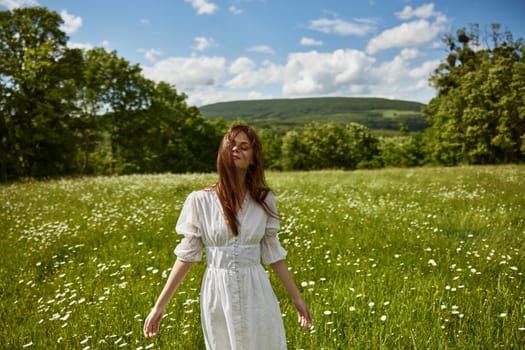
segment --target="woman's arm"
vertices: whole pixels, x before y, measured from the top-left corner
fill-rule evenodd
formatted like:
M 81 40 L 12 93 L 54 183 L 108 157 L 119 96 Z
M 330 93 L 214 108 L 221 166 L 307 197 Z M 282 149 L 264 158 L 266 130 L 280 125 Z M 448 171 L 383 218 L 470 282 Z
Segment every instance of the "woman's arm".
M 159 296 L 155 305 L 146 319 L 144 324 L 143 331 L 146 338 L 154 337 L 159 331 L 161 319 L 168 304 L 173 295 L 191 268 L 193 264 L 192 262 L 185 262 L 177 259 L 174 264 L 167 281 L 162 291 Z
M 289 294 L 292 301 L 297 311 L 300 324 L 303 329 L 307 329 L 311 328 L 312 324 L 312 317 L 309 310 L 300 293 L 297 287 L 293 278 L 288 269 L 288 266 L 285 260 L 280 260 L 270 265 L 275 273 L 279 278 L 283 284 L 285 288 Z

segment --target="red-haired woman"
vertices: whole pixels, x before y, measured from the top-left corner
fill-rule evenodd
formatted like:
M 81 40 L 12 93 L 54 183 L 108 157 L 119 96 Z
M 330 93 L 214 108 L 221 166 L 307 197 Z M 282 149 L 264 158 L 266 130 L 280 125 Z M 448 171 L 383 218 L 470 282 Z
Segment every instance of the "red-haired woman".
M 207 268 L 203 278 L 200 298 L 202 328 L 207 349 L 226 350 L 246 350 L 255 349 L 276 350 L 286 349 L 286 339 L 279 305 L 261 262 L 270 265 L 287 290 L 298 313 L 300 325 L 306 330 L 312 326 L 312 317 L 289 271 L 285 259 L 286 253 L 276 236 L 280 226 L 273 194 L 266 184 L 264 174 L 261 143 L 253 128 L 246 125 L 235 125 L 230 128 L 222 140 L 217 157 L 218 182 L 209 188 L 193 192 L 187 197 L 176 226 L 176 231 L 185 236 L 175 249 L 177 257 L 167 282 L 144 325 L 144 335 L 149 338 L 158 334 L 161 319 L 170 299 L 194 263 L 202 259 L 202 245 L 206 247 Z

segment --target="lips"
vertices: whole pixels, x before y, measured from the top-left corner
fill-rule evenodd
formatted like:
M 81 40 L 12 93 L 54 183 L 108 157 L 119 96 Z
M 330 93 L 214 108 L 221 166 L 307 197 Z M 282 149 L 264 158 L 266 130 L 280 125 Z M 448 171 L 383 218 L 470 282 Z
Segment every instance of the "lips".
M 232 158 L 234 160 L 238 160 L 241 158 L 239 156 L 235 155 L 233 155 Z

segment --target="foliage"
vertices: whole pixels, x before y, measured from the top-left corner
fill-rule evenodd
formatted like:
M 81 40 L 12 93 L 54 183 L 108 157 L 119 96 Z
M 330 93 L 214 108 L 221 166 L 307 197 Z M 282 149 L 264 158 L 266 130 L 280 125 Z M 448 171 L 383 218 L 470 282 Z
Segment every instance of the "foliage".
M 281 215 L 280 241 L 288 253 L 287 259 L 292 273 L 314 316 L 314 328 L 308 332 L 302 331 L 286 291 L 270 271 L 270 278 L 283 312 L 289 349 L 496 349 L 518 349 L 525 343 L 525 259 L 523 255 L 525 224 L 525 166 L 512 165 L 471 167 L 299 172 L 269 172 L 267 176 Z M 7 349 L 114 349 L 203 349 L 203 339 L 199 315 L 199 290 L 205 263 L 196 263 L 168 306 L 159 336 L 147 341 L 142 334 L 143 322 L 165 282 L 174 260 L 173 250 L 181 237 L 174 232 L 175 223 L 187 193 L 216 182 L 216 175 L 175 175 L 163 174 L 34 181 L 0 186 L 0 242 L 3 248 L 0 287 L 2 292 L 0 342 Z
M 449 34 L 445 39 L 450 51 L 446 61 L 439 66 L 431 80 L 438 92 L 437 96 L 431 100 L 425 112 L 429 117 L 432 127 L 428 132 L 433 136 L 432 151 L 434 159 L 445 164 L 453 165 L 458 163 L 485 164 L 516 162 L 525 160 L 523 141 L 525 137 L 525 47 L 522 39 L 514 41 L 510 32 L 501 33 L 499 25 L 493 24 L 491 33 L 492 47 L 481 48 L 479 41 L 479 27 L 474 25 L 469 33 L 464 29 L 457 30 L 456 38 Z
M 359 124 L 351 123 L 343 127 L 333 123 L 323 124 L 313 123 L 307 125 L 300 129 L 290 131 L 283 137 L 282 144 L 281 163 L 284 170 L 297 170 L 334 169 L 354 169 L 371 165 L 378 154 L 377 140 L 371 133 L 369 129 Z
M 19 176 L 45 176 L 72 173 L 73 169 L 72 163 L 75 158 L 75 145 L 76 141 L 72 126 L 73 121 L 71 112 L 74 108 L 75 89 L 78 83 L 78 73 L 80 58 L 77 51 L 67 51 L 65 34 L 58 29 L 63 20 L 57 14 L 40 8 L 17 9 L 12 12 L 0 11 L 0 92 L 1 98 L 0 113 L 1 153 L 0 160 L 1 168 L 0 179 L 15 178 Z
M 379 145 L 380 157 L 382 165 L 389 167 L 405 167 L 420 166 L 424 164 L 426 155 L 425 152 L 425 148 L 423 138 L 421 134 L 416 134 L 414 135 L 406 135 L 390 137 L 383 137 L 379 138 Z
M 473 25 L 469 33 L 464 29 L 443 39 L 451 52 L 430 79 L 438 93 L 424 109 L 428 124 L 422 117 L 422 103 L 372 98 L 334 97 L 223 102 L 198 108 L 187 104 L 185 94 L 165 82 L 156 83 L 144 77 L 140 67 L 102 48 L 84 50 L 68 48 L 68 37 L 59 29 L 64 20 L 56 13 L 41 7 L 30 7 L 0 12 L 0 182 L 30 177 L 45 178 L 56 176 L 209 171 L 215 170 L 216 152 L 222 135 L 231 121 L 243 120 L 257 127 L 263 143 L 266 168 L 280 170 L 350 169 L 422 165 L 430 163 L 453 165 L 464 163 L 475 164 L 517 163 L 525 161 L 525 46 L 522 39 L 514 40 L 509 32 L 501 33 L 499 25 L 493 25 L 490 35 L 493 44 L 481 46 L 478 26 Z
M 223 102 L 202 106 L 199 109 L 206 118 L 211 119 L 222 118 L 226 120 L 234 120 L 239 118 L 261 128 L 280 128 L 285 130 L 291 127 L 301 127 L 312 122 L 327 123 L 333 123 L 344 125 L 353 122 L 358 123 L 373 129 L 397 130 L 400 123 L 405 123 L 411 131 L 420 131 L 429 126 L 422 116 L 421 111 L 423 104 L 415 102 L 377 98 L 339 97 L 277 99 Z
M 15 180 L 24 177 L 38 178 L 80 174 L 114 174 L 167 172 L 210 171 L 214 169 L 216 150 L 226 126 L 222 121 L 211 122 L 204 120 L 197 108 L 186 105 L 186 95 L 178 93 L 174 87 L 164 83 L 156 83 L 143 77 L 140 66 L 131 64 L 116 53 L 97 48 L 84 51 L 67 47 L 67 37 L 59 28 L 63 22 L 58 14 L 40 7 L 0 11 L 0 181 Z

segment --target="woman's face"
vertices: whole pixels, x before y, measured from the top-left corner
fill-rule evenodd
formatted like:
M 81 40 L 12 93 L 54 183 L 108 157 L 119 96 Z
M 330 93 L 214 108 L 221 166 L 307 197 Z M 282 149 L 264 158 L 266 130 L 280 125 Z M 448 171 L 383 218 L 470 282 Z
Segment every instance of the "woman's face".
M 232 158 L 236 168 L 242 170 L 247 170 L 249 166 L 253 163 L 254 153 L 252 145 L 248 137 L 245 132 L 241 131 L 235 137 L 232 142 L 231 146 L 232 154 Z

